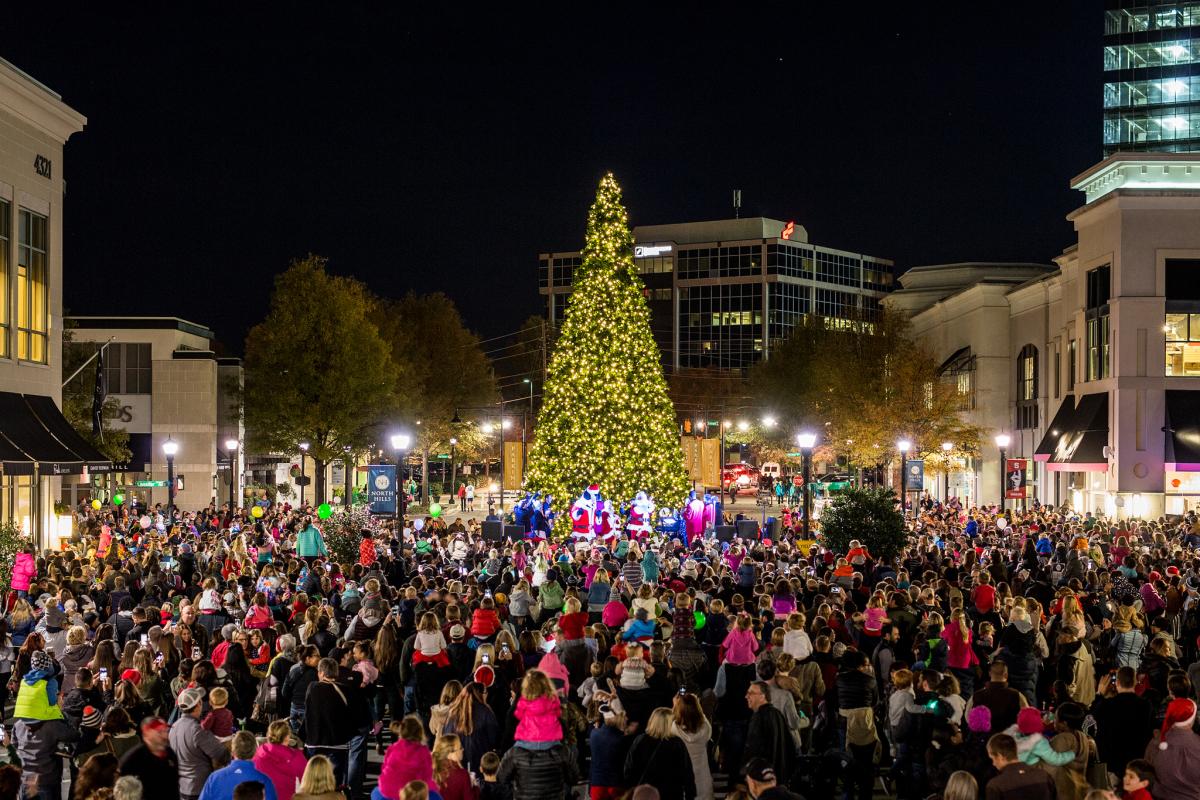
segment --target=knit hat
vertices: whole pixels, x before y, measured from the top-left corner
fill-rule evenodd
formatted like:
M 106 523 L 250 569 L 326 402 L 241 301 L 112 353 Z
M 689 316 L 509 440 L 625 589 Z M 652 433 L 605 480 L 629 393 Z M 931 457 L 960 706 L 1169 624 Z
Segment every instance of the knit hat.
M 977 733 L 985 733 L 991 731 L 992 719 L 991 708 L 981 705 L 975 706 L 967 713 L 967 722 L 970 730 Z
M 1168 705 L 1160 734 L 1159 749 L 1164 750 L 1168 749 L 1168 744 L 1166 740 L 1166 732 L 1173 727 L 1190 727 L 1196 718 L 1197 710 L 1196 704 L 1192 700 L 1184 698 L 1179 698 L 1171 701 Z
M 569 688 L 569 673 L 554 653 L 547 653 L 540 661 L 537 668 L 548 676 L 557 688 Z M 561 687 L 557 683 L 561 681 Z
M 30 662 L 32 671 L 47 672 L 53 670 L 53 660 L 51 655 L 47 652 L 43 650 L 41 651 L 34 651 L 31 656 Z
M 486 688 L 490 688 L 494 684 L 495 678 L 495 674 L 494 670 L 490 665 L 482 664 L 475 671 L 473 675 L 473 680 Z
M 1042 714 L 1037 708 L 1031 707 L 1027 707 L 1020 710 L 1017 717 L 1017 725 L 1019 732 L 1023 735 L 1030 735 L 1043 732 L 1043 727 Z
M 88 705 L 84 707 L 80 725 L 85 728 L 99 728 L 101 724 L 101 712 L 93 706 Z
M 140 684 L 142 677 L 140 670 L 131 668 L 124 670 L 121 674 L 121 680 L 129 681 L 136 686 Z

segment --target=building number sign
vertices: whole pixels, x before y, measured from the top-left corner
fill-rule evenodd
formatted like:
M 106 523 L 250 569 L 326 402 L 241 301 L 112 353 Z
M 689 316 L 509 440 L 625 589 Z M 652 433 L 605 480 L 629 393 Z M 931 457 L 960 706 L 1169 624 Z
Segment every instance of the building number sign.
M 51 160 L 39 154 L 35 157 L 34 165 L 35 171 L 39 176 L 50 179 L 52 175 L 52 164 Z

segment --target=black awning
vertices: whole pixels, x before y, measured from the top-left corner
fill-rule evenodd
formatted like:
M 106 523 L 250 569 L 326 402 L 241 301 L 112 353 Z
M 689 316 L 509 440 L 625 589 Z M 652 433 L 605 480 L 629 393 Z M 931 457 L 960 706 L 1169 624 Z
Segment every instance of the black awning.
M 56 439 L 32 411 L 22 395 L 8 392 L 0 392 L 0 432 L 20 450 L 37 463 L 42 474 L 58 475 L 83 473 L 84 460 Z
M 37 395 L 24 395 L 25 401 L 47 430 L 51 432 L 59 442 L 85 461 L 90 472 L 101 473 L 111 472 L 112 463 L 78 432 L 66 419 L 51 397 Z
M 1200 465 L 1200 391 L 1166 390 L 1166 415 L 1165 462 L 1169 464 Z
M 1059 435 L 1051 460 L 1052 464 L 1093 465 L 1106 464 L 1108 460 L 1104 452 L 1108 441 L 1108 394 L 1104 392 L 1080 396 L 1068 427 Z
M 34 471 L 34 461 L 4 436 L 0 434 L 0 467 L 6 475 L 32 475 Z
M 969 368 L 972 357 L 971 349 L 969 346 L 960 348 L 953 353 L 946 359 L 942 362 L 937 371 L 938 375 L 963 371 Z
M 114 464 L 114 470 L 120 472 L 147 472 L 152 462 L 152 435 L 148 433 L 130 433 L 127 446 L 131 453 L 129 461 L 122 464 Z
M 1060 436 L 1071 428 L 1071 424 L 1075 416 L 1075 404 L 1073 394 L 1068 393 L 1064 396 L 1058 409 L 1055 413 L 1044 436 L 1034 452 L 1034 460 L 1047 460 L 1053 455 Z

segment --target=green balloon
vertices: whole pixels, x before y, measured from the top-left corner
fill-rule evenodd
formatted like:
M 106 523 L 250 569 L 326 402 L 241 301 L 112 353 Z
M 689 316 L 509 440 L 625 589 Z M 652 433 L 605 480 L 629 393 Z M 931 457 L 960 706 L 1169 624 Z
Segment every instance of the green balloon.
M 318 506 L 318 515 L 319 519 L 324 520 L 328 519 L 331 516 L 332 512 L 331 506 L 327 503 L 323 503 Z
M 706 615 L 699 611 L 695 611 L 694 614 L 695 626 L 694 624 L 695 630 L 703 629 L 706 624 Z
M 436 519 L 441 516 L 442 508 L 439 503 L 434 502 L 430 505 L 429 510 L 431 516 Z
M 125 498 L 123 494 L 117 492 L 112 498 L 112 502 L 115 506 L 119 506 L 123 504 Z

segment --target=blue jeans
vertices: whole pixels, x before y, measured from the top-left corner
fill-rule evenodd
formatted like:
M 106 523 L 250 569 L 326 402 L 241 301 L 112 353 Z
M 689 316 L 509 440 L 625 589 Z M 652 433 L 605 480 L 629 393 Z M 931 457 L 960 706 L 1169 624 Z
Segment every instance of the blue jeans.
M 347 769 L 347 778 L 346 782 L 350 788 L 349 797 L 353 799 L 361 797 L 367 764 L 367 747 L 369 730 L 355 735 L 349 742 Z

